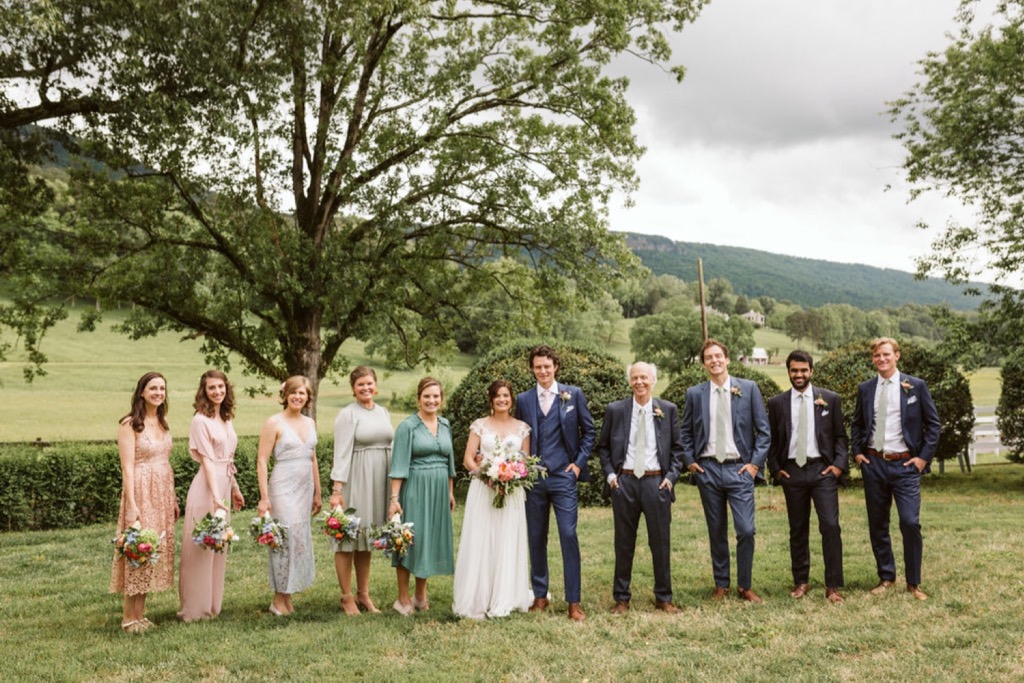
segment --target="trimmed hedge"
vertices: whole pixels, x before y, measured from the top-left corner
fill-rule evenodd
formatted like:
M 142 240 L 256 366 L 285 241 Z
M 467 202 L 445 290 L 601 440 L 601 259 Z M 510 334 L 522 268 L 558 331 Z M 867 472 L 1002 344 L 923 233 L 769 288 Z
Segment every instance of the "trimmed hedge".
M 64 442 L 39 446 L 31 444 L 7 444 L 0 446 L 0 531 L 18 531 L 73 527 L 116 520 L 120 503 L 121 474 L 116 442 Z M 257 437 L 240 437 L 236 453 L 237 478 L 248 508 L 254 509 L 259 497 L 256 470 Z M 200 465 L 189 457 L 187 436 L 175 438 L 170 459 L 175 477 L 175 490 L 182 509 L 192 480 Z M 320 476 L 324 493 L 330 490 L 329 478 L 333 455 L 333 436 L 320 437 L 317 449 Z

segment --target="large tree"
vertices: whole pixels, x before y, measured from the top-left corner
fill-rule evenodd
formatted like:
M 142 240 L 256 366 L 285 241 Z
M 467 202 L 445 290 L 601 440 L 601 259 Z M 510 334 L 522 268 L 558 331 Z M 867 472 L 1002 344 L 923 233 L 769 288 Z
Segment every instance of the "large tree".
M 428 358 L 449 339 L 448 318 L 500 279 L 500 270 L 481 267 L 499 257 L 526 263 L 535 273 L 515 294 L 555 310 L 571 307 L 632 259 L 622 242 L 606 230 L 606 206 L 613 192 L 635 187 L 634 165 L 642 151 L 632 132 L 634 114 L 626 100 L 627 81 L 604 73 L 610 62 L 624 53 L 661 66 L 671 57 L 665 34 L 694 19 L 704 0 L 566 0 L 470 2 L 236 0 L 214 4 L 130 3 L 137 16 L 120 29 L 131 52 L 113 46 L 102 86 L 132 94 L 135 105 L 64 118 L 92 160 L 73 172 L 63 210 L 17 228 L 27 249 L 6 264 L 12 276 L 47 275 L 38 296 L 83 294 L 135 304 L 124 331 L 139 336 L 170 328 L 202 337 L 210 361 L 226 363 L 228 351 L 239 355 L 248 371 L 274 379 L 301 372 L 315 382 L 342 364 L 340 345 L 349 338 L 371 340 L 411 365 Z M 0 42 L 11 46 L 27 30 L 41 47 L 0 63 L 6 109 L 32 107 L 11 104 L 53 55 L 44 38 L 54 16 L 40 27 L 0 22 Z M 187 85 L 187 97 L 162 90 L 152 74 L 167 74 L 166 83 Z M 49 2 L 58 19 L 74 4 Z

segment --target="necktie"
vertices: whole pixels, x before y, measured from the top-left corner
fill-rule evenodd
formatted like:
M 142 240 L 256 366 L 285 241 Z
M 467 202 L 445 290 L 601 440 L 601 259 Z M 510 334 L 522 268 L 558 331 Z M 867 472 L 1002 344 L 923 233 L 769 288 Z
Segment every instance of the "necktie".
M 642 409 L 637 412 L 637 426 L 634 453 L 634 474 L 638 479 L 644 476 L 646 469 L 647 436 L 646 421 L 646 412 Z
M 553 401 L 554 393 L 550 390 L 543 390 L 541 404 L 542 411 L 544 415 L 547 415 L 552 405 Z
M 718 394 L 716 416 L 716 430 L 715 434 L 716 442 L 716 449 L 715 458 L 720 462 L 724 462 L 727 458 L 727 448 L 726 425 L 729 408 L 727 400 L 726 391 L 724 387 L 717 387 L 716 390 Z
M 808 426 L 807 411 L 807 400 L 805 394 L 799 394 L 799 409 L 797 428 L 797 437 L 796 460 L 797 465 L 802 467 L 806 464 L 808 455 L 808 439 L 807 430 Z
M 885 437 L 885 431 L 888 409 L 888 386 L 890 382 L 889 378 L 882 381 L 881 393 L 879 397 L 875 419 L 873 442 L 874 449 L 880 453 L 884 451 Z

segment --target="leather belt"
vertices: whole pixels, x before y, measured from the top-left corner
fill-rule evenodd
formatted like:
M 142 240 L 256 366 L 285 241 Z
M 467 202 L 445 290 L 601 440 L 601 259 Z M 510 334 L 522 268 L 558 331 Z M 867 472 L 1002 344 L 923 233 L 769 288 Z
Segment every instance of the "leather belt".
M 643 477 L 662 476 L 662 472 L 659 468 L 659 470 L 648 470 L 644 472 Z M 621 473 L 635 476 L 634 470 L 630 469 L 622 469 Z
M 880 452 L 872 448 L 867 448 L 866 451 L 870 456 L 877 457 L 887 461 L 896 461 L 909 459 L 912 457 L 910 452 Z

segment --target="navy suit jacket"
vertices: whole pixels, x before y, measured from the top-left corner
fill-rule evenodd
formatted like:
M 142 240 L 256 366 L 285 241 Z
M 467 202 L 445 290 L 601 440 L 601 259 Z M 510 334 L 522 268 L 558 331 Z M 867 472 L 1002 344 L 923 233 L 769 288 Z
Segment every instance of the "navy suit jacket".
M 625 463 L 633 415 L 633 397 L 609 403 L 606 409 L 602 430 L 597 442 L 597 449 L 606 481 L 608 476 L 612 474 L 619 476 Z M 652 398 L 658 461 L 663 477 L 675 485 L 681 473 L 683 447 L 676 404 L 656 398 Z
M 551 410 L 556 410 L 560 421 L 563 444 L 567 453 L 575 457 L 573 461 L 580 469 L 579 481 L 587 482 L 589 478 L 587 463 L 595 441 L 596 429 L 585 396 L 580 388 L 558 382 L 559 395 L 555 397 Z M 530 389 L 519 394 L 516 401 L 516 416 L 529 425 L 533 435 L 539 434 L 538 424 L 541 410 L 535 384 Z M 538 438 L 530 438 L 531 456 L 540 457 L 537 452 Z M 562 397 L 564 393 L 570 394 L 564 401 Z
M 763 470 L 770 442 L 770 429 L 766 410 L 758 387 L 753 381 L 730 376 L 731 406 L 733 437 L 743 463 L 755 465 L 759 470 Z M 698 459 L 706 448 L 709 440 L 710 408 L 710 383 L 706 381 L 687 390 L 681 426 L 684 464 L 687 468 Z
M 814 398 L 813 413 L 816 445 L 826 465 L 835 466 L 844 472 L 848 470 L 848 443 L 843 421 L 840 397 L 834 392 L 812 385 Z M 769 470 L 774 477 L 788 462 L 792 431 L 792 388 L 771 398 L 768 403 L 768 411 L 771 435 L 768 457 Z
M 923 459 L 929 465 L 936 452 L 941 432 L 941 424 L 937 410 L 926 383 L 922 379 L 900 372 L 900 403 L 902 434 L 911 456 Z M 851 430 L 851 443 L 854 455 L 865 455 L 874 429 L 875 411 L 874 401 L 878 378 L 875 377 L 858 385 L 857 400 Z

